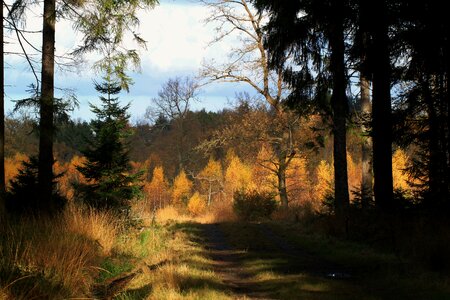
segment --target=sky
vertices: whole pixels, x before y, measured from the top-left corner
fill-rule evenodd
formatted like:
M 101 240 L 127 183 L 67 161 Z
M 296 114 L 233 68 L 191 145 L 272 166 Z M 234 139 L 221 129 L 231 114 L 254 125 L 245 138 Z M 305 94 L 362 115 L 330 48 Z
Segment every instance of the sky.
M 225 59 L 232 46 L 232 41 L 228 40 L 212 46 L 208 46 L 214 35 L 214 26 L 210 24 L 206 25 L 203 21 L 209 13 L 206 8 L 193 1 L 161 0 L 159 5 L 148 11 L 139 12 L 139 16 L 141 23 L 138 31 L 147 43 L 147 49 L 140 49 L 141 65 L 141 71 L 129 73 L 135 82 L 128 93 L 123 93 L 119 96 L 123 104 L 131 102 L 130 113 L 133 121 L 141 120 L 144 116 L 147 107 L 151 106 L 151 99 L 156 97 L 163 83 L 169 79 L 179 76 L 197 76 L 203 60 L 214 59 L 218 61 Z M 79 108 L 71 114 L 74 118 L 89 119 L 94 117 L 89 108 L 89 103 L 98 103 L 98 96 L 93 86 L 93 80 L 101 77 L 92 70 L 92 65 L 95 60 L 95 55 L 89 55 L 85 58 L 86 62 L 78 66 L 76 70 L 68 71 L 57 67 L 55 79 L 56 91 L 56 96 L 61 96 L 61 89 L 73 89 L 79 102 Z M 5 100 L 6 111 L 12 110 L 13 100 L 27 97 L 27 87 L 35 81 L 32 72 L 21 56 L 15 55 L 6 55 L 5 81 L 6 89 Z M 245 91 L 252 92 L 245 84 L 215 83 L 202 87 L 200 94 L 200 101 L 193 103 L 192 109 L 196 110 L 204 108 L 209 111 L 216 111 L 225 107 L 233 99 L 236 92 Z M 67 21 L 59 21 L 56 26 L 56 54 L 63 55 L 72 51 L 81 40 L 81 34 L 74 31 L 71 24 Z M 27 13 L 27 29 L 34 30 L 39 30 L 42 22 L 38 8 Z M 11 32 L 6 39 L 6 51 L 13 52 L 20 52 L 20 48 Z M 33 45 L 40 47 L 41 35 L 29 33 L 27 37 Z M 24 45 L 30 53 L 34 52 L 29 45 Z

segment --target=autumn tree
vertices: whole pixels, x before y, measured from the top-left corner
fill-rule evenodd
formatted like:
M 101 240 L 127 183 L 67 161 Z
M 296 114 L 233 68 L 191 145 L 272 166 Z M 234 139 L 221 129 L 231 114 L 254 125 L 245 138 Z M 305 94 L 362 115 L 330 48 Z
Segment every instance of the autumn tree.
M 272 193 L 277 190 L 277 173 L 276 164 L 274 164 L 272 160 L 273 154 L 272 150 L 270 148 L 263 144 L 258 152 L 257 157 L 252 170 L 253 175 L 253 179 L 255 183 L 257 191 L 263 193 Z
M 254 188 L 254 184 L 252 180 L 253 179 L 251 167 L 243 163 L 237 155 L 235 155 L 234 151 L 230 151 L 227 156 L 228 165 L 225 172 L 224 183 L 224 191 L 231 200 L 236 191 L 241 190 L 249 190 Z
M 265 140 L 270 144 L 273 149 L 278 166 L 277 171 L 279 196 L 283 207 L 288 207 L 288 195 L 286 187 L 286 171 L 295 153 L 295 147 L 292 133 L 297 129 L 300 119 L 285 108 L 283 101 L 288 91 L 283 81 L 282 70 L 283 61 L 273 72 L 269 67 L 269 61 L 266 46 L 263 41 L 266 37 L 263 25 L 267 16 L 267 12 L 256 10 L 250 2 L 246 0 L 233 1 L 221 0 L 214 1 L 202 1 L 210 10 L 211 14 L 206 21 L 217 25 L 217 35 L 212 43 L 219 42 L 229 37 L 239 38 L 240 44 L 229 53 L 229 59 L 223 63 L 211 62 L 206 62 L 203 68 L 202 76 L 212 82 L 241 82 L 249 85 L 269 105 L 272 112 L 268 124 L 264 127 L 266 134 Z
M 192 177 L 200 182 L 200 186 L 203 194 L 207 195 L 207 205 L 210 206 L 213 200 L 213 196 L 223 191 L 223 172 L 222 167 L 219 161 L 214 160 L 211 156 L 207 164 L 198 174 Z
M 316 169 L 316 178 L 317 182 L 314 188 L 314 192 L 315 198 L 323 202 L 327 200 L 333 194 L 334 182 L 334 172 L 333 168 L 329 163 L 322 159 Z
M 287 171 L 287 187 L 291 202 L 300 205 L 310 204 L 314 207 L 315 206 L 314 202 L 312 198 L 312 182 L 310 179 L 309 173 L 307 165 L 307 161 L 305 157 L 296 156 L 291 163 Z
M 189 198 L 188 205 L 188 210 L 192 215 L 197 216 L 204 212 L 206 208 L 206 204 L 207 204 L 203 196 L 202 196 L 197 192 L 196 192 Z
M 164 170 L 160 165 L 154 168 L 152 175 L 152 180 L 144 185 L 144 191 L 146 196 L 149 203 L 152 207 L 151 208 L 155 210 L 157 208 L 161 209 L 162 208 L 169 204 L 169 187 L 164 175 Z
M 184 170 L 182 170 L 176 177 L 173 184 L 172 191 L 172 198 L 174 203 L 177 204 L 186 204 L 192 193 L 193 185 L 192 181 L 188 178 Z
M 394 153 L 392 158 L 393 180 L 393 185 L 395 190 L 401 190 L 405 191 L 410 189 L 409 183 L 410 179 L 407 171 L 409 167 L 409 159 L 405 152 L 399 148 Z

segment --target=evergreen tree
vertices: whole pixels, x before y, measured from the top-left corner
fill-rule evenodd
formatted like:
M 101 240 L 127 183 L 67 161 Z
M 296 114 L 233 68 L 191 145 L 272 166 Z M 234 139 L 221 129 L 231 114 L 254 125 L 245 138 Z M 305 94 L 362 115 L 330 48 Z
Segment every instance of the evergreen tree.
M 143 173 L 139 173 L 132 175 L 129 174 L 130 170 L 128 145 L 126 139 L 131 133 L 128 127 L 129 114 L 127 112 L 129 104 L 121 108 L 118 97 L 113 97 L 121 91 L 120 82 L 112 80 L 109 74 L 104 79 L 104 83 L 95 83 L 95 87 L 97 91 L 106 96 L 100 96 L 101 106 L 95 106 L 91 104 L 91 110 L 96 114 L 97 118 L 91 122 L 90 126 L 93 132 L 93 137 L 90 143 L 90 147 L 81 153 L 88 159 L 82 166 L 77 167 L 78 171 L 82 173 L 89 183 L 79 186 L 82 198 L 85 202 L 94 207 L 104 209 L 126 209 L 131 199 L 139 194 L 141 188 L 137 183 Z
M 9 213 L 42 215 L 42 213 L 53 214 L 63 209 L 66 203 L 66 199 L 60 194 L 57 188 L 57 180 L 64 174 L 54 174 L 52 171 L 52 201 L 54 202 L 50 210 L 46 202 L 42 203 L 40 198 L 35 196 L 39 194 L 38 175 L 38 159 L 35 155 L 21 162 L 22 166 L 19 170 L 17 175 L 10 182 L 10 187 L 6 195 L 6 208 Z

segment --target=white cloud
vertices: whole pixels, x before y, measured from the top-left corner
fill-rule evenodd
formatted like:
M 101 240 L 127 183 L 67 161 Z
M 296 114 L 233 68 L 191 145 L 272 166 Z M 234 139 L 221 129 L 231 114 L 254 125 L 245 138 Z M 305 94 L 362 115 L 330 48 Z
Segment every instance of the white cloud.
M 170 77 L 188 75 L 197 75 L 203 60 L 214 58 L 218 60 L 224 59 L 231 47 L 230 41 L 207 47 L 214 34 L 214 29 L 212 25 L 205 25 L 203 21 L 208 14 L 207 8 L 197 4 L 186 2 L 163 2 L 152 10 L 139 12 L 141 23 L 139 30 L 143 39 L 147 41 L 147 50 L 143 49 L 139 50 L 141 56 L 142 70 L 141 74 L 130 74 L 136 82 L 129 94 L 122 97 L 124 103 L 133 99 L 130 113 L 134 116 L 142 116 L 152 97 L 155 97 L 162 84 Z M 79 68 L 78 73 L 56 71 L 56 83 L 59 87 L 76 88 L 80 101 L 80 110 L 74 114 L 78 117 L 87 118 L 92 117 L 89 113 L 88 101 L 96 100 L 98 96 L 92 86 L 92 78 L 97 76 L 92 69 L 92 63 L 99 57 L 95 53 L 86 57 L 87 64 Z M 14 56 L 8 56 L 7 61 L 13 68 L 6 71 L 6 81 L 15 88 L 6 88 L 10 98 L 18 98 L 25 93 L 26 86 L 34 81 L 22 58 Z M 205 88 L 202 97 L 205 101 L 194 108 L 200 109 L 202 104 L 207 109 L 216 110 L 221 109 L 226 103 L 226 98 L 232 98 L 236 90 L 242 89 L 242 85 L 220 85 L 216 84 Z M 62 20 L 56 24 L 56 53 L 61 56 L 73 50 L 81 40 L 81 34 L 75 32 L 71 22 Z M 27 19 L 27 25 L 30 30 L 38 30 L 42 27 L 40 15 L 41 8 L 37 6 Z M 40 49 L 41 39 L 41 34 L 32 34 L 27 36 L 36 47 Z M 20 48 L 16 42 L 7 46 L 10 51 L 20 52 Z

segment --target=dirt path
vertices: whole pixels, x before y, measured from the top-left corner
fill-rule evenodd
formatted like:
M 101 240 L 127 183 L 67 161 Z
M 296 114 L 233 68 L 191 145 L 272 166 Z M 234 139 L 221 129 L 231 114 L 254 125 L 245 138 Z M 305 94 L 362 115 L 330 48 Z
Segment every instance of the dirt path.
M 291 244 L 284 238 L 274 233 L 270 227 L 265 224 L 252 224 L 247 230 L 252 235 L 257 236 L 256 241 L 264 243 L 260 245 L 256 242 L 252 245 L 245 247 L 230 244 L 226 233 L 222 229 L 220 224 L 201 224 L 200 227 L 206 255 L 212 259 L 214 272 L 219 275 L 226 287 L 238 299 L 280 299 L 277 292 L 284 287 L 280 285 L 268 284 L 256 277 L 263 272 L 272 272 L 286 276 L 297 276 L 302 273 L 320 280 L 351 280 L 351 272 L 340 266 L 324 260 Z M 235 226 L 234 230 L 238 230 L 236 236 L 241 232 Z
M 224 234 L 218 224 L 204 224 L 202 227 L 203 236 L 205 243 L 205 248 L 208 252 L 207 254 L 213 261 L 213 269 L 222 279 L 223 283 L 236 295 L 238 299 L 272 299 L 267 292 L 262 291 L 261 287 L 258 283 L 251 279 L 252 274 L 248 273 L 243 266 L 243 260 L 246 254 L 243 250 L 234 249 L 228 244 Z

